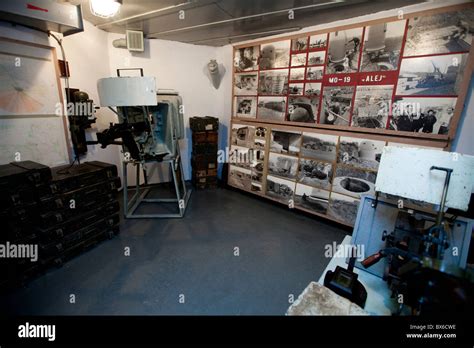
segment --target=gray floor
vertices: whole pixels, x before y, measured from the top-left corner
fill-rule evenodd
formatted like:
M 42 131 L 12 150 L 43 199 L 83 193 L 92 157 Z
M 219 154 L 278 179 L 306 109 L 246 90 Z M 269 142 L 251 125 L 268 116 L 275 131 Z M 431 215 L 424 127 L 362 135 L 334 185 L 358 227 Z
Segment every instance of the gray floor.
M 53 269 L 14 293 L 0 298 L 0 312 L 12 314 L 55 315 L 116 315 L 175 315 L 214 314 L 219 315 L 284 314 L 289 305 L 288 300 L 291 294 L 297 297 L 310 281 L 317 280 L 329 261 L 324 255 L 324 245 L 335 242 L 339 243 L 348 232 L 337 225 L 293 211 L 265 200 L 241 192 L 224 189 L 215 189 L 204 191 L 193 191 L 185 218 L 164 220 L 126 220 L 122 222 L 120 235 L 113 239 L 102 243 L 65 264 L 62 268 Z M 128 257 L 124 255 L 124 247 L 129 247 L 132 253 Z M 69 303 L 70 293 L 75 295 L 76 304 Z M 239 248 L 239 256 L 234 255 L 235 247 Z

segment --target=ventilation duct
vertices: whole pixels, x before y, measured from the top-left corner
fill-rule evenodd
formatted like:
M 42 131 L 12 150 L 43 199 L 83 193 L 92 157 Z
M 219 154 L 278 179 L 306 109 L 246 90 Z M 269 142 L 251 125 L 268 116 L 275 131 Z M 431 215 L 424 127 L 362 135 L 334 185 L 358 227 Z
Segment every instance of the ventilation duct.
M 117 39 L 113 41 L 113 46 L 116 48 L 125 48 L 132 52 L 144 52 L 144 37 L 142 31 L 126 30 L 126 38 Z

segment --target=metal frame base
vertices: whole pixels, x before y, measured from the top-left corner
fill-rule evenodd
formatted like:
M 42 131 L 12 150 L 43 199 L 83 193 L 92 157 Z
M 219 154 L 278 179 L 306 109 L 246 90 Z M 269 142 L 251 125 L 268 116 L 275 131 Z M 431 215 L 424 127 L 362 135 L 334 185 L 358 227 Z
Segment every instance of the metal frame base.
M 125 218 L 181 218 L 184 216 L 186 209 L 192 190 L 187 190 L 183 174 L 181 159 L 168 159 L 160 162 L 156 161 L 123 161 L 123 178 L 124 182 L 123 189 L 123 206 Z M 176 198 L 146 198 L 151 189 L 158 186 L 158 184 L 147 184 L 147 175 L 143 165 L 147 163 L 168 163 L 171 169 L 176 193 Z M 144 214 L 140 214 L 134 213 L 142 203 L 172 203 L 176 202 L 180 213 Z M 129 189 L 128 185 L 128 164 L 136 165 L 136 181 L 135 192 L 129 200 L 128 193 Z M 145 181 L 142 185 L 140 182 L 140 167 L 142 167 Z M 178 180 L 178 170 L 180 173 L 180 183 Z

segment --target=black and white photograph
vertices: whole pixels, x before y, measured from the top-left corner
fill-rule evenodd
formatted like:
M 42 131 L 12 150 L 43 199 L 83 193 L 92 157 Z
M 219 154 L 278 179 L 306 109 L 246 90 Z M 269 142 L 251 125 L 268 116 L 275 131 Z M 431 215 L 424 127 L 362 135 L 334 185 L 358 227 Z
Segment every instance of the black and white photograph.
M 306 60 L 307 56 L 306 53 L 303 53 L 299 54 L 292 54 L 291 59 L 291 67 L 298 67 L 305 66 L 306 64 Z
M 171 343 L 221 343 L 221 335 L 230 341 L 261 341 L 267 344 L 304 341 L 351 346 L 376 344 L 380 346 L 439 343 L 474 345 L 474 214 L 474 100 L 474 42 L 470 25 L 474 0 L 0 0 L 0 279 L 0 348 L 10 348 L 9 342 L 56 343 L 58 347 L 89 341 L 119 342 Z M 416 16 L 429 16 L 457 10 L 445 19 L 420 21 L 421 40 L 428 40 L 435 50 L 441 41 L 445 50 L 471 49 L 404 57 L 408 26 L 417 24 Z M 403 94 L 396 94 L 401 65 Z M 390 141 L 407 147 L 385 146 Z
M 241 146 L 244 147 L 251 148 L 254 143 L 255 127 L 246 125 L 232 124 L 231 145 Z
M 390 110 L 390 105 L 392 101 L 393 87 L 392 85 L 378 85 L 374 86 L 357 86 L 355 95 L 351 126 L 356 127 L 371 128 L 386 129 L 388 118 Z
M 457 95 L 459 92 L 459 86 L 463 77 L 463 73 L 467 58 L 467 54 L 450 54 L 446 55 L 402 59 L 396 95 Z
M 294 180 L 296 178 L 298 167 L 298 159 L 294 157 L 272 153 L 270 153 L 268 163 L 268 173 L 276 176 Z
M 265 159 L 265 149 L 259 148 L 252 148 L 251 155 L 251 162 L 253 163 L 257 161 L 264 161 Z
M 324 87 L 323 92 L 322 105 L 319 120 L 320 124 L 348 126 L 350 123 L 352 100 L 354 91 L 354 87 Z
M 261 159 L 254 159 L 251 163 L 251 173 L 252 181 L 256 181 L 257 182 L 262 183 L 263 179 L 264 161 L 263 156 L 261 156 Z M 258 158 L 258 154 L 253 157 Z
M 290 81 L 304 81 L 305 79 L 305 69 L 304 67 L 302 68 L 294 68 L 290 69 Z
M 254 144 L 253 148 L 256 149 L 264 149 L 266 144 L 265 140 L 260 138 L 257 138 L 257 136 L 254 140 Z
M 251 149 L 250 148 L 232 145 L 229 152 L 229 163 L 235 166 L 247 169 L 249 169 L 253 158 L 253 153 Z
M 256 183 L 261 184 L 263 183 L 263 177 L 264 177 L 262 173 L 257 171 L 252 170 L 251 173 L 251 177 L 252 183 Z
M 295 186 L 295 182 L 270 175 L 268 175 L 266 179 L 266 195 L 282 202 L 288 204 L 293 197 Z
M 289 86 L 289 95 L 303 95 L 304 93 L 304 83 L 290 83 Z
M 327 190 L 331 187 L 333 172 L 333 167 L 332 163 L 317 161 L 319 160 L 304 159 L 300 159 L 299 163 L 298 174 L 298 182 L 311 186 L 322 188 Z
M 321 214 L 325 214 L 327 210 L 329 201 L 329 192 L 324 190 L 304 185 L 298 183 L 295 190 L 294 201 L 295 206 L 314 211 Z
M 256 117 L 257 103 L 257 97 L 237 96 L 235 99 L 234 109 L 236 118 L 237 117 L 243 117 L 254 118 Z
M 414 56 L 455 52 L 469 52 L 473 38 L 474 24 L 474 10 L 471 8 L 460 11 L 440 13 L 429 16 L 416 17 L 409 19 L 407 37 L 404 52 L 404 56 Z
M 258 86 L 259 95 L 284 95 L 288 93 L 288 70 L 286 69 L 278 70 L 266 71 L 260 72 L 259 87 Z
M 258 73 L 243 73 L 239 74 L 234 74 L 234 95 L 257 95 L 258 77 Z
M 392 111 L 392 116 L 390 120 L 389 129 L 401 131 L 447 135 L 449 131 L 451 120 L 453 116 L 457 100 L 457 98 L 446 97 L 430 98 L 424 98 L 408 97 L 406 98 L 399 98 L 395 100 Z
M 340 138 L 338 153 L 338 163 L 340 163 L 364 169 L 373 170 L 377 170 L 379 165 L 381 154 L 386 142 L 381 141 L 358 138 L 344 137 Z
M 291 40 L 291 48 L 292 52 L 302 52 L 307 50 L 308 46 L 308 38 L 309 37 L 305 36 L 303 37 L 302 37 L 294 39 Z
M 363 28 L 352 29 L 344 30 L 330 33 L 329 37 L 328 54 L 326 74 L 340 73 L 348 73 L 357 72 L 360 55 L 360 48 L 362 37 Z
M 325 51 L 316 51 L 314 52 L 310 52 L 308 55 L 308 61 L 307 65 L 309 66 L 320 65 L 325 65 L 326 53 Z
M 322 67 L 308 67 L 306 70 L 306 80 L 311 81 L 321 81 L 323 78 L 324 68 Z
M 309 82 L 305 83 L 305 88 L 304 95 L 309 96 L 319 97 L 321 94 L 321 89 L 322 85 L 321 83 L 313 82 L 307 83 Z
M 316 35 L 310 36 L 309 44 L 309 48 L 310 50 L 317 49 L 321 49 L 326 47 L 327 45 L 327 39 L 328 35 L 326 34 L 320 34 Z
M 284 131 L 279 131 L 273 130 L 271 133 L 270 151 L 276 153 L 291 155 L 296 155 L 300 152 L 300 148 L 301 138 L 302 137 L 301 133 L 290 132 Z
M 354 225 L 357 217 L 357 212 L 360 201 L 356 198 L 332 192 L 329 201 L 329 205 L 328 209 L 327 214 L 335 219 L 347 223 L 345 224 Z
M 249 47 L 241 48 L 235 50 L 234 55 L 234 68 L 235 72 L 240 72 L 256 70 L 258 69 L 259 46 L 253 46 Z
M 264 119 L 276 121 L 285 121 L 286 103 L 286 97 L 258 97 L 257 119 Z
M 297 96 L 290 96 L 288 102 L 287 121 L 297 122 L 314 123 L 317 121 L 317 116 L 319 104 L 319 98 L 315 97 Z
M 289 66 L 290 54 L 290 40 L 286 40 L 262 45 L 259 58 L 259 66 L 261 70 L 264 70 L 276 68 L 283 68 Z
M 229 165 L 229 177 L 228 181 L 229 185 L 246 190 L 250 190 L 251 186 L 251 175 L 250 170 L 236 167 L 236 166 L 231 165 L 230 167 Z
M 251 185 L 251 191 L 255 193 L 261 194 L 262 192 L 262 184 L 254 182 L 252 182 Z
M 301 152 L 301 156 L 306 158 L 317 159 L 329 162 L 332 162 L 336 160 L 338 136 L 314 133 L 310 133 L 304 132 L 302 139 Z
M 376 24 L 365 28 L 365 31 L 360 71 L 364 72 L 381 71 L 390 71 L 397 70 L 399 65 L 401 51 L 406 25 L 406 19 L 392 22 Z
M 261 138 L 265 139 L 266 135 L 267 129 L 266 127 L 258 126 L 256 127 L 255 128 L 255 138 Z
M 343 166 L 337 166 L 332 185 L 332 191 L 359 198 L 363 195 L 375 195 L 375 190 L 376 172 L 369 171 Z

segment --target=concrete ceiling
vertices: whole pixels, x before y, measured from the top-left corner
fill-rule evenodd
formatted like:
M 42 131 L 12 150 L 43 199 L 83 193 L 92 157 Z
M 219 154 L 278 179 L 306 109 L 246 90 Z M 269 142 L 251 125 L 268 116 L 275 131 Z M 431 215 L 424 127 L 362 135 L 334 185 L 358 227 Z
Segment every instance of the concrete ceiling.
M 105 19 L 97 17 L 91 14 L 88 0 L 59 0 L 65 2 L 82 5 L 84 18 L 99 28 L 109 32 L 118 33 L 125 33 L 125 29 L 143 30 L 146 38 L 154 38 L 195 44 L 217 46 L 298 30 L 302 28 L 401 7 L 427 1 L 423 0 L 280 0 L 124 0 L 120 13 L 113 18 Z M 294 19 L 289 19 L 289 11 L 294 8 Z

